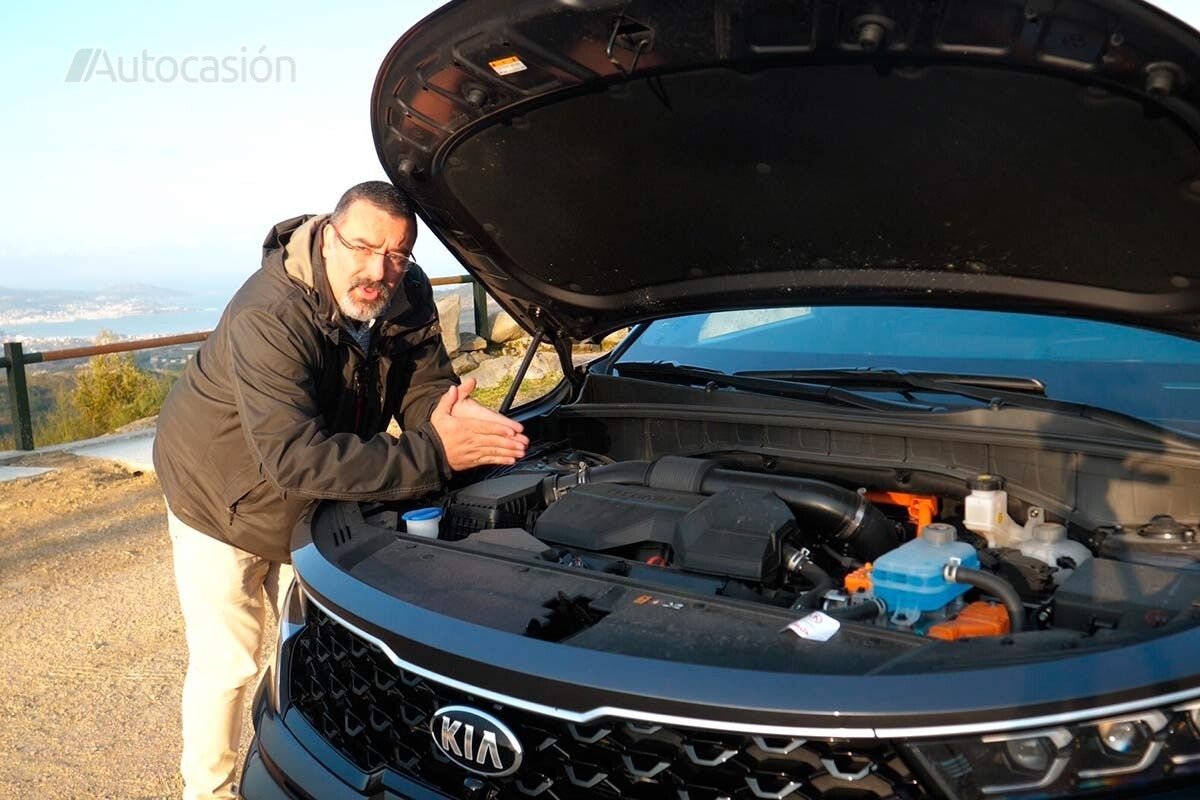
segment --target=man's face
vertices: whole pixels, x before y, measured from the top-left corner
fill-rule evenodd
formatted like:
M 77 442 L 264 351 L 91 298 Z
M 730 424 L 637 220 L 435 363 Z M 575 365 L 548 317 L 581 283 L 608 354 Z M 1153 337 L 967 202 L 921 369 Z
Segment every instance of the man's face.
M 340 222 L 327 224 L 324 229 L 322 247 L 330 287 L 342 313 L 347 317 L 359 321 L 374 319 L 384 311 L 394 295 L 405 272 L 407 257 L 411 252 L 416 236 L 416 225 L 406 219 L 394 217 L 368 202 L 359 200 L 350 205 Z

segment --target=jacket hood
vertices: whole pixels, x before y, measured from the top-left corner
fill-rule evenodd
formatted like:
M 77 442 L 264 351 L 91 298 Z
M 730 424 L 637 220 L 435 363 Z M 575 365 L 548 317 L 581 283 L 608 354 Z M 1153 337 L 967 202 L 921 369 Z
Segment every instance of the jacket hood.
M 264 268 L 282 269 L 286 275 L 307 288 L 325 290 L 317 284 L 313 253 L 317 233 L 331 214 L 316 215 L 302 215 L 285 220 L 272 227 L 263 242 L 262 264 Z
M 1200 337 L 1200 33 L 1139 0 L 961 0 L 933 3 L 904 0 L 774 0 L 767 2 L 612 0 L 463 0 L 437 11 L 402 37 L 382 64 L 373 94 L 372 120 L 377 152 L 390 178 L 411 195 L 422 218 L 473 275 L 524 325 L 582 339 L 642 320 L 706 310 L 778 304 L 921 305 L 1001 309 L 1096 318 Z

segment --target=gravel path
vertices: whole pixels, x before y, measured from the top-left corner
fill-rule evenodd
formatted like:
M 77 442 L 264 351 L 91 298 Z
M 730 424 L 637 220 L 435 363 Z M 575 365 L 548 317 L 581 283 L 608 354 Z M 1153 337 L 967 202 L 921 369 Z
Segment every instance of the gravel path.
M 180 690 L 186 663 L 186 649 L 174 583 L 163 501 L 155 477 L 108 461 L 61 454 L 33 455 L 7 462 L 11 465 L 56 467 L 53 472 L 0 484 L 0 674 L 6 685 L 0 693 L 0 798 L 178 798 L 182 787 L 177 771 Z

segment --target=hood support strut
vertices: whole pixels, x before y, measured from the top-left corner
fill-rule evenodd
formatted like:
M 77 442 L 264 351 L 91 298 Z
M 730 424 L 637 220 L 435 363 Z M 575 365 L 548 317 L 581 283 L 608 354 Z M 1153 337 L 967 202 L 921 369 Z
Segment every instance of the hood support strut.
M 535 333 L 509 388 L 507 393 L 499 408 L 499 414 L 507 414 L 510 409 L 526 373 L 545 335 L 545 328 L 539 328 Z

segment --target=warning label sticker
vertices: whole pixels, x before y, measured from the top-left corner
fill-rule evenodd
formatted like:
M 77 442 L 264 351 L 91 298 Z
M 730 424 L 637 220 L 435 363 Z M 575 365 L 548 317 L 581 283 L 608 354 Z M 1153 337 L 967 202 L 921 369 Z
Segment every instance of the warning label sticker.
M 504 58 L 488 62 L 493 71 L 502 76 L 520 72 L 526 70 L 527 66 L 515 55 Z
M 840 622 L 820 612 L 813 612 L 805 617 L 795 621 L 786 627 L 802 638 L 822 642 L 827 641 L 835 635 L 840 627 Z

